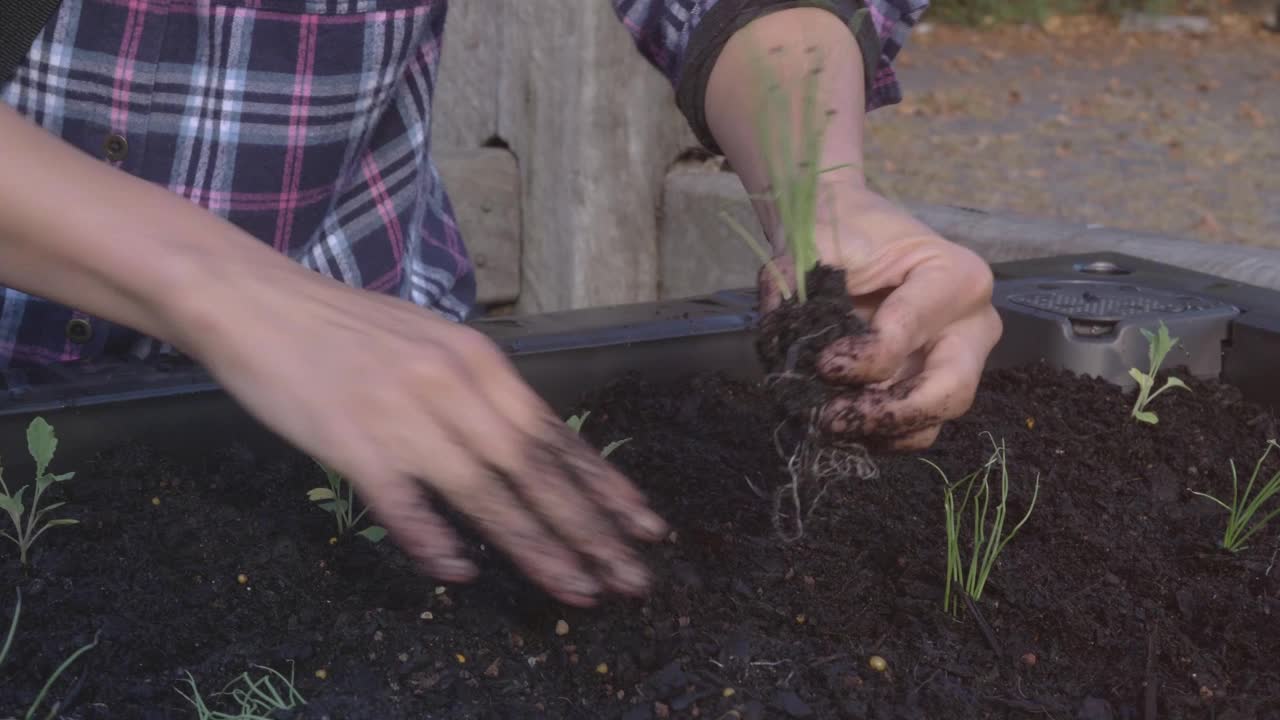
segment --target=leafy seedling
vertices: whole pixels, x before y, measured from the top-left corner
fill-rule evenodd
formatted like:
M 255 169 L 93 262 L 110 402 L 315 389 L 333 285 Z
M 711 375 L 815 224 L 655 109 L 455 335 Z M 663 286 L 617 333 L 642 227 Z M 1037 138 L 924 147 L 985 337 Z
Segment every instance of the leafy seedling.
M 92 642 L 80 648 L 62 662 L 47 680 L 23 716 L 24 720 L 31 720 L 36 717 L 36 712 L 44 702 L 53 685 L 64 672 L 82 655 L 95 647 L 98 643 L 99 636 L 96 632 Z M 4 642 L 0 649 L 0 667 L 4 664 L 16 633 L 18 626 L 22 607 L 21 593 L 19 589 L 9 629 Z M 55 702 L 48 712 L 43 717 L 47 720 L 57 717 L 60 707 L 60 703 Z
M 333 514 L 337 524 L 337 536 L 342 537 L 362 520 L 369 508 L 364 508 L 357 515 L 354 511 L 355 503 L 354 490 L 341 475 L 322 464 L 317 462 L 327 478 L 327 487 L 317 487 L 308 491 L 307 496 L 322 509 Z M 388 532 L 382 526 L 371 525 L 355 533 L 370 542 L 377 543 L 384 539 Z
M 579 415 L 574 415 L 567 419 L 566 423 L 575 434 L 580 434 L 582 426 L 590 415 L 590 411 L 586 411 Z M 600 454 L 601 458 L 607 458 L 619 448 L 631 440 L 631 438 L 624 438 L 624 439 L 613 441 L 609 443 L 602 449 Z
M 949 482 L 946 473 L 933 462 L 922 460 L 937 471 L 943 480 L 947 556 L 944 595 L 944 608 L 958 615 L 961 601 L 956 592 L 962 592 L 974 601 L 979 600 L 1000 554 L 1030 517 L 1038 497 L 1039 479 L 1037 474 L 1032 498 L 1026 512 L 1019 522 L 1006 534 L 1004 530 L 1007 517 L 1009 481 L 1006 450 L 1003 442 L 997 443 L 991 433 L 982 433 L 992 441 L 993 453 L 979 469 L 954 483 Z M 966 514 L 971 514 L 973 525 L 969 530 L 970 542 L 968 562 L 964 561 L 962 550 L 963 521 Z M 1000 477 L 1000 494 L 993 518 L 989 519 L 992 501 L 990 477 L 998 469 Z M 958 503 L 956 497 L 961 491 L 962 496 Z
M 1211 500 L 1228 512 L 1227 526 L 1220 544 L 1225 549 L 1234 554 L 1248 547 L 1244 543 L 1276 517 L 1280 515 L 1279 505 L 1255 522 L 1251 522 L 1265 504 L 1280 491 L 1280 472 L 1275 473 L 1258 490 L 1256 496 L 1253 491 L 1262 466 L 1272 449 L 1279 447 L 1275 440 L 1269 440 L 1265 451 L 1257 463 L 1243 494 L 1239 493 L 1237 470 L 1234 461 L 1230 461 L 1233 489 L 1231 501 L 1229 505 L 1216 497 L 1202 492 L 1191 491 L 1196 495 Z
M 1157 373 L 1167 355 L 1180 338 L 1170 336 L 1167 326 L 1161 320 L 1157 332 L 1153 333 L 1146 329 L 1140 329 L 1148 344 L 1149 369 L 1146 373 L 1136 368 L 1131 368 L 1129 374 L 1138 384 L 1138 394 L 1131 414 L 1137 421 L 1153 424 L 1159 423 L 1155 413 L 1147 409 L 1147 405 L 1163 392 L 1171 388 L 1180 388 L 1190 390 L 1180 379 L 1172 376 L 1167 377 L 1164 385 L 1152 392 L 1155 386 Z
M 808 300 L 807 275 L 820 261 L 817 243 L 818 214 L 822 175 L 854 165 L 846 164 L 821 168 L 824 137 L 835 111 L 822 106 L 819 89 L 824 67 L 818 46 L 810 46 L 803 51 L 814 60 L 802 79 L 798 128 L 795 123 L 792 98 L 771 66 L 759 56 L 755 57 L 756 72 L 763 84 L 756 113 L 757 142 L 762 154 L 769 184 L 765 191 L 756 195 L 775 209 L 783 240 L 794 266 L 794 297 L 799 304 Z M 789 300 L 793 297 L 792 289 L 767 248 L 745 227 L 726 212 L 721 212 L 721 218 L 754 252 L 771 274 L 783 298 Z M 853 19 L 855 23 L 868 21 L 865 8 Z M 771 57 L 785 51 L 781 46 L 767 52 Z
M 295 687 L 292 668 L 288 678 L 276 670 L 263 666 L 254 666 L 265 672 L 256 678 L 245 672 L 233 680 L 221 691 L 210 695 L 208 700 L 218 697 L 230 697 L 234 712 L 225 712 L 211 709 L 208 702 L 201 694 L 193 676 L 188 671 L 186 681 L 192 695 L 176 689 L 195 709 L 199 720 L 274 720 L 286 712 L 307 703 Z
M 40 502 L 45 492 L 51 485 L 72 479 L 75 473 L 54 474 L 47 472 L 58 444 L 54 429 L 41 417 L 36 417 L 29 425 L 27 431 L 28 450 L 36 465 L 34 488 L 29 509 L 24 503 L 24 498 L 31 485 L 24 485 L 15 493 L 11 493 L 0 471 L 0 508 L 7 513 L 14 527 L 14 534 L 0 530 L 0 534 L 18 546 L 21 565 L 27 565 L 29 551 L 34 542 L 46 531 L 51 528 L 78 524 L 78 520 L 63 518 L 45 519 L 46 514 L 64 505 L 62 501 L 40 508 Z

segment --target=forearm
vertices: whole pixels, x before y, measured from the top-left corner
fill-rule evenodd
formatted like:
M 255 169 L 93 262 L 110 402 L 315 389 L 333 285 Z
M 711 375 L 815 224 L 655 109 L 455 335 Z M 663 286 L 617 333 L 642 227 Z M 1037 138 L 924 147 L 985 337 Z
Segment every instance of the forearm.
M 213 300 L 207 293 L 220 282 L 235 284 L 237 271 L 252 267 L 258 272 L 280 272 L 293 263 L 203 209 L 163 189 L 122 173 L 81 153 L 26 120 L 6 106 L 0 105 L 0 155 L 6 159 L 0 174 L 0 284 L 66 304 L 172 343 L 188 351 L 206 316 L 200 306 Z
M 844 166 L 823 178 L 828 183 L 837 183 L 855 189 L 864 189 L 862 142 L 865 111 L 864 64 L 854 33 L 832 12 L 813 8 L 800 8 L 770 13 L 744 27 L 730 38 L 716 62 L 708 82 L 705 101 L 707 123 L 714 138 L 751 196 L 765 228 L 772 235 L 776 225 L 775 210 L 760 194 L 770 185 L 757 125 L 760 104 L 767 80 L 758 76 L 761 61 L 792 99 L 792 146 L 799 147 L 803 129 L 800 120 L 804 98 L 800 90 L 804 75 L 820 65 L 817 93 L 820 113 L 830 111 L 821 152 L 821 167 Z

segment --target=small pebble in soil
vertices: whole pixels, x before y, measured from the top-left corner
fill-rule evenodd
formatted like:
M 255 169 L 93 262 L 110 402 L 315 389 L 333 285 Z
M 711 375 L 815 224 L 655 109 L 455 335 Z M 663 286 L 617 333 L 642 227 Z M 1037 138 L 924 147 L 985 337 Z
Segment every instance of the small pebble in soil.
M 242 585 L 248 584 L 248 576 L 244 573 L 237 575 L 237 582 Z
M 803 614 L 798 614 L 795 618 L 796 624 L 805 624 L 807 619 L 805 614 L 801 613 Z
M 328 541 L 331 546 L 335 546 L 336 545 L 338 541 L 337 537 L 333 536 L 331 536 Z
M 429 611 L 425 611 L 420 614 L 420 619 L 425 620 L 430 620 L 434 619 L 433 613 Z
M 728 698 L 733 697 L 737 692 L 731 687 L 727 687 L 723 689 L 722 694 L 723 697 Z
M 564 620 L 558 620 L 555 627 L 555 634 L 562 637 L 567 635 L 570 630 L 568 623 Z
M 1038 659 L 1035 653 L 1027 652 L 1022 656 L 1021 660 L 1023 664 L 1029 667 L 1036 665 Z
M 456 653 L 455 658 L 459 664 L 464 664 L 468 661 L 465 655 L 461 653 Z
M 322 668 L 315 671 L 315 677 L 318 679 L 323 680 L 327 679 L 328 675 L 327 670 Z
M 663 720 L 670 717 L 670 710 L 669 706 L 661 702 L 655 702 L 653 710 L 656 718 Z
M 599 674 L 603 675 L 608 674 L 609 668 L 607 664 L 602 662 L 596 666 L 595 671 Z
M 484 675 L 489 678 L 495 678 L 499 676 L 501 664 L 501 658 L 497 658 L 484 670 Z
M 159 497 L 153 497 L 151 500 L 151 504 L 154 506 L 158 506 L 162 503 Z
M 881 656 L 877 655 L 873 655 L 868 660 L 868 666 L 873 670 L 877 672 L 885 672 L 888 667 L 887 661 Z
M 401 653 L 396 656 L 398 660 L 403 663 L 408 662 L 409 658 L 408 653 Z
M 1199 689 L 1199 695 L 1202 700 L 1208 701 L 1213 699 L 1214 693 L 1212 689 L 1207 686 L 1201 686 Z
M 446 587 L 442 586 L 437 586 L 434 590 L 434 594 L 438 596 L 445 594 L 447 591 Z

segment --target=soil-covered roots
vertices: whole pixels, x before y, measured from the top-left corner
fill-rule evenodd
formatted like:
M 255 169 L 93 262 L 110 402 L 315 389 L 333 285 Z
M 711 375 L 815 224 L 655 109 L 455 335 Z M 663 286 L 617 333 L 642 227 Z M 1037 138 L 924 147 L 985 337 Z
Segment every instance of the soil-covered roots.
M 766 372 L 764 384 L 778 404 L 783 419 L 774 432 L 774 442 L 787 474 L 787 481 L 771 493 L 773 522 L 781 541 L 792 544 L 805 535 L 805 525 L 834 484 L 874 478 L 878 472 L 865 447 L 852 438 L 835 436 L 820 429 L 821 410 L 833 399 L 859 390 L 826 382 L 817 368 L 822 351 L 834 340 L 867 334 L 868 328 L 854 312 L 854 304 L 845 287 L 844 271 L 820 264 L 808 273 L 811 294 L 804 304 L 789 298 L 762 319 L 757 349 Z
M 782 438 L 786 421 L 775 430 L 774 440 L 779 456 L 785 461 L 788 481 L 774 491 L 772 521 L 779 538 L 786 544 L 794 543 L 804 536 L 805 524 L 817 508 L 833 484 L 857 480 L 867 480 L 875 478 L 879 471 L 863 445 L 848 441 L 834 441 L 818 429 L 818 411 L 814 409 L 801 439 L 797 442 L 785 443 Z

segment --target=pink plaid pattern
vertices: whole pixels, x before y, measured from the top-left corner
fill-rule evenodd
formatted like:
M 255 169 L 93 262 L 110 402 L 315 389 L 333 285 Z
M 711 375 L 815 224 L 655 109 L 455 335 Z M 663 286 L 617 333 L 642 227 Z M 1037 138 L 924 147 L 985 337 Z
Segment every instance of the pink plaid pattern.
M 161 186 L 225 218 L 303 265 L 349 284 L 402 297 L 454 320 L 466 319 L 475 301 L 475 277 L 448 198 L 430 154 L 432 103 L 448 0 L 65 0 L 9 83 L 0 89 L 1 100 L 74 147 L 101 158 L 109 141 L 126 140 L 128 152 L 113 162 L 119 170 Z M 124 339 L 140 356 L 162 350 L 129 330 L 17 290 L 0 288 L 0 370 L 95 358 Z M 704 15 L 720 0 L 611 0 L 645 57 L 678 84 L 691 35 Z M 876 85 L 889 99 L 897 88 L 887 63 L 926 3 L 870 2 L 886 52 Z M 92 320 L 92 337 L 74 337 L 66 330 L 72 320 Z

